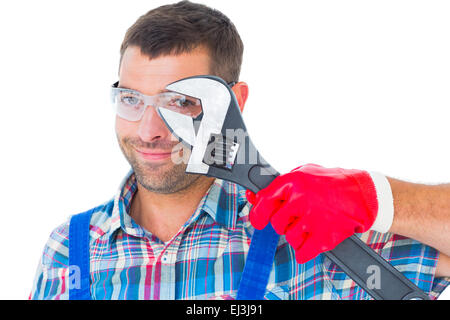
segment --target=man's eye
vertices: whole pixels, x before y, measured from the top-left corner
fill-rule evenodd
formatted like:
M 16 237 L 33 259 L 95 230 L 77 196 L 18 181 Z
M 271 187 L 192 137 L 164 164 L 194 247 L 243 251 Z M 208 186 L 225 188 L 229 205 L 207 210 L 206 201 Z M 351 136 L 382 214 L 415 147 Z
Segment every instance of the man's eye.
M 171 104 L 177 107 L 186 108 L 186 107 L 190 107 L 196 104 L 194 102 L 190 100 L 185 98 L 186 97 L 179 97 L 181 98 L 173 99 Z
M 121 98 L 121 102 L 128 105 L 133 106 L 139 104 L 139 99 L 135 97 L 131 96 L 122 96 Z

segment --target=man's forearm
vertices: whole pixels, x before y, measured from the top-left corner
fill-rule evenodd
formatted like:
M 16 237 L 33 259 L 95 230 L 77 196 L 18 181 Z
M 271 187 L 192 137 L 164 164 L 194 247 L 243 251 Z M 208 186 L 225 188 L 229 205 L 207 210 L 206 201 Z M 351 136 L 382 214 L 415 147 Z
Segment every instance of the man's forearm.
M 419 241 L 428 245 L 449 256 L 450 256 L 450 184 L 432 185 L 427 185 L 411 183 L 387 177 L 392 190 L 394 201 L 394 219 L 389 232 L 405 236 Z

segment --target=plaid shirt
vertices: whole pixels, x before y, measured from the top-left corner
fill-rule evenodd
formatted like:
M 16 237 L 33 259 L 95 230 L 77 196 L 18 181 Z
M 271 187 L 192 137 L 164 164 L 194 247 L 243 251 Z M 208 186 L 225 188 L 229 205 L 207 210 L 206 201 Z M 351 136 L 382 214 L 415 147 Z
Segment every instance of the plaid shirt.
M 111 200 L 98 207 L 92 216 L 90 228 L 90 291 L 93 299 L 235 299 L 247 255 L 252 234 L 254 230 L 249 221 L 250 205 L 245 198 L 245 189 L 233 183 L 216 179 L 201 201 L 195 212 L 171 240 L 164 243 L 136 223 L 129 215 L 131 200 L 137 190 L 135 175 L 131 170 L 122 183 L 116 196 Z M 281 235 L 264 299 L 373 299 L 326 257 L 322 254 L 307 263 L 299 264 L 295 262 L 295 252 Z M 411 239 L 387 233 L 383 234 L 371 231 L 358 236 L 420 288 L 435 298 L 445 289 L 450 279 L 437 279 L 434 275 L 438 254 L 436 250 Z M 32 299 L 68 299 L 69 277 L 68 242 L 69 220 L 51 233 L 38 266 L 30 297 Z

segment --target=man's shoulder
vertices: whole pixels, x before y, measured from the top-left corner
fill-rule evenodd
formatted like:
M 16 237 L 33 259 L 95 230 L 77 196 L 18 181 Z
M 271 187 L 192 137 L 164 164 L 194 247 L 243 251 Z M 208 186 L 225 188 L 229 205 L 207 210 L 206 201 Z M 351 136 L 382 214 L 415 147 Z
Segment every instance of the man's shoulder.
M 249 207 L 249 203 L 246 197 L 246 188 L 236 183 L 220 179 L 216 179 L 215 183 L 219 186 L 221 191 L 220 196 L 217 200 L 222 207 L 235 206 L 234 210 L 235 208 L 240 214 L 244 207 Z
M 107 232 L 110 224 L 114 201 L 113 200 L 109 200 L 100 205 L 85 211 L 70 215 L 65 221 L 52 230 L 46 243 L 44 249 L 41 261 L 43 266 L 47 268 L 64 268 L 69 266 L 69 236 L 70 224 L 72 217 L 89 211 L 92 213 L 90 224 L 91 241 Z
M 253 230 L 249 220 L 249 213 L 252 207 L 251 203 L 247 201 L 246 194 L 246 188 L 236 183 L 224 180 L 217 179 L 216 182 L 220 187 L 221 192 L 217 200 L 218 204 L 218 208 L 221 210 L 235 210 L 237 214 L 237 218 L 244 226 L 244 228 L 249 228 Z

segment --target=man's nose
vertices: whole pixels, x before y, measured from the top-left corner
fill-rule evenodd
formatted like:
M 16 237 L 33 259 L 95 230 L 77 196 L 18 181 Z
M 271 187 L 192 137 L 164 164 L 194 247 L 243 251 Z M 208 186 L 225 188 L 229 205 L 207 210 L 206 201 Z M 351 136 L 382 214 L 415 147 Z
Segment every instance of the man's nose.
M 151 142 L 159 139 L 163 139 L 167 138 L 170 134 L 170 132 L 165 124 L 157 112 L 155 107 L 149 105 L 147 107 L 141 120 L 140 120 L 138 132 L 139 137 L 144 141 Z

